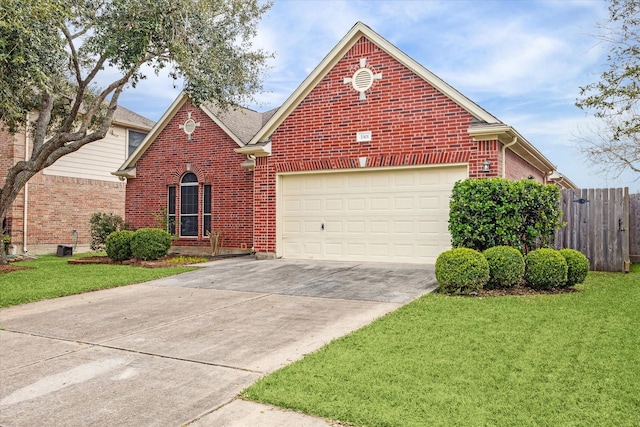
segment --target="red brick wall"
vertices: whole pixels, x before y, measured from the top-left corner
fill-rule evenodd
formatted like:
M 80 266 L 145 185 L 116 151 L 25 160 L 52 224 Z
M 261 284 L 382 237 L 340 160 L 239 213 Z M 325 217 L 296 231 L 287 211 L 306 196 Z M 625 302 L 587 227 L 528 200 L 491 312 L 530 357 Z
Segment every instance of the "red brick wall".
M 112 182 L 87 179 L 45 175 L 40 172 L 28 182 L 28 249 L 30 253 L 37 253 L 54 252 L 58 244 L 73 244 L 73 230 L 77 231 L 78 238 L 77 242 L 79 250 L 88 250 L 91 238 L 89 222 L 92 214 L 99 212 L 111 213 L 124 217 L 125 187 L 124 182 Z
M 6 172 L 19 160 L 24 160 L 24 152 L 25 136 L 23 132 L 15 135 L 11 135 L 0 128 L 0 186 L 4 185 L 6 178 Z M 6 215 L 8 231 L 12 238 L 12 245 L 18 242 L 22 242 L 23 236 L 22 232 L 23 228 L 22 216 L 23 208 L 23 192 L 21 192 L 12 205 Z
M 177 187 L 177 209 L 179 214 L 179 186 L 182 176 L 189 171 L 196 174 L 200 185 L 199 224 L 200 229 L 197 238 L 182 238 L 174 241 L 174 246 L 209 246 L 209 240 L 202 237 L 202 184 L 212 184 L 212 228 L 223 232 L 222 246 L 226 248 L 251 248 L 253 244 L 253 201 L 252 172 L 242 169 L 240 165 L 247 157 L 233 152 L 239 146 L 203 112 L 187 102 L 169 122 L 136 164 L 136 177 L 127 181 L 126 220 L 136 228 L 157 226 L 152 214 L 167 206 L 167 187 L 173 185 Z M 191 136 L 191 141 L 187 141 L 187 135 L 178 127 L 187 120 L 189 111 L 193 120 L 201 124 Z
M 532 176 L 536 181 L 546 183 L 546 177 L 542 172 L 534 167 L 519 156 L 508 149 L 506 151 L 506 178 L 512 180 L 526 179 Z
M 496 167 L 489 175 L 480 171 L 486 158 L 497 165 L 499 153 L 497 141 L 474 142 L 467 132 L 472 119 L 470 114 L 368 40 L 362 38 L 345 55 L 280 126 L 272 136 L 272 156 L 258 159 L 255 170 L 255 211 L 256 223 L 254 229 L 256 251 L 272 253 L 276 250 L 275 174 L 281 172 L 310 170 L 359 168 L 359 157 L 367 157 L 367 167 L 431 164 L 469 163 L 470 177 L 498 176 Z M 359 95 L 350 84 L 344 84 L 344 77 L 351 77 L 358 68 L 360 59 L 366 57 L 369 69 L 382 75 L 366 93 L 366 100 L 359 100 Z M 356 142 L 356 132 L 372 131 L 372 143 Z
M 124 183 L 45 175 L 41 171 L 27 182 L 27 249 L 29 253 L 38 254 L 55 252 L 58 244 L 73 244 L 73 229 L 78 231 L 77 250 L 89 250 L 90 240 L 90 226 L 89 221 L 92 214 L 98 212 L 108 212 L 124 216 L 125 188 Z M 4 132 L 0 132 L 0 165 L 2 172 L 0 179 L 0 186 L 4 183 L 6 170 L 19 160 L 24 160 L 24 133 L 11 136 Z M 11 223 L 12 244 L 16 245 L 18 253 L 23 253 L 24 231 L 24 207 L 25 193 L 24 188 L 14 202 L 7 216 Z

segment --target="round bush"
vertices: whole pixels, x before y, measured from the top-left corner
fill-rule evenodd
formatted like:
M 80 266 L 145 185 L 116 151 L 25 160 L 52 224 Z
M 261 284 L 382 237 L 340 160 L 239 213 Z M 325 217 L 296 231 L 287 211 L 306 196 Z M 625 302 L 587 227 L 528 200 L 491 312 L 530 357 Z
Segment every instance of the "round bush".
M 484 251 L 483 253 L 489 265 L 490 273 L 490 278 L 485 288 L 490 289 L 497 287 L 512 287 L 520 284 L 524 275 L 525 267 L 524 258 L 518 249 L 507 246 L 495 246 Z
M 456 248 L 441 253 L 436 260 L 435 271 L 440 290 L 453 294 L 469 294 L 480 291 L 490 278 L 489 265 L 483 254 L 473 249 L 465 248 Z
M 565 287 L 567 282 L 568 265 L 563 256 L 556 250 L 547 248 L 543 248 L 529 252 L 525 258 L 525 282 L 529 287 L 537 289 L 545 289 Z
M 113 232 L 106 238 L 105 245 L 106 251 L 109 258 L 115 261 L 121 261 L 129 259 L 132 257 L 131 244 L 131 240 L 134 234 L 134 231 L 124 230 Z
M 168 254 L 171 244 L 171 238 L 170 234 L 163 230 L 156 228 L 144 228 L 136 231 L 131 240 L 132 256 L 140 260 L 156 260 Z
M 586 277 L 590 267 L 589 259 L 579 251 L 572 249 L 563 249 L 559 251 L 564 258 L 568 266 L 567 287 L 582 283 Z

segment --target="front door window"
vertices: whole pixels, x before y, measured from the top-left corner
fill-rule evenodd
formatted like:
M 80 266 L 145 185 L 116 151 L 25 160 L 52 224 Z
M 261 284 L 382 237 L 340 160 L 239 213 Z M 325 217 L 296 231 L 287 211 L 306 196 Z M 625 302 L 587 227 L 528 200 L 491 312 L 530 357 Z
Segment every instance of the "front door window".
M 198 237 L 198 190 L 199 188 L 196 174 L 191 173 L 186 173 L 182 179 L 180 186 L 180 237 Z

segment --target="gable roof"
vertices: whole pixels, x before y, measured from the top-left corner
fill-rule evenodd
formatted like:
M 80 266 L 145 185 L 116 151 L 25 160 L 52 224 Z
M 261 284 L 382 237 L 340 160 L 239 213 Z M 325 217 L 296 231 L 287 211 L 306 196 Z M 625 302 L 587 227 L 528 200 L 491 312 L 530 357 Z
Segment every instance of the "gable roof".
M 263 125 L 266 117 L 270 117 L 275 110 L 261 113 L 242 107 L 237 107 L 226 110 L 220 108 L 208 102 L 198 107 L 241 147 L 245 146 Z M 184 92 L 179 94 L 160 119 L 152 128 L 136 150 L 130 155 L 119 169 L 113 175 L 129 178 L 135 177 L 135 164 L 180 109 L 188 101 L 188 97 Z
M 502 123 L 498 119 L 458 91 L 382 37 L 362 22 L 357 22 L 351 29 L 291 95 L 272 117 L 266 122 L 264 126 L 250 141 L 249 145 L 267 141 L 271 135 L 279 126 L 355 44 L 364 36 L 396 60 L 429 83 L 436 89 L 474 116 L 478 121 L 488 123 Z
M 209 102 L 205 102 L 200 108 L 213 120 L 238 142 L 241 147 L 248 143 L 263 125 L 263 114 L 243 107 L 237 107 L 226 111 Z
M 290 96 L 281 107 L 262 113 L 240 107 L 224 112 L 211 103 L 206 103 L 199 107 L 238 144 L 237 153 L 255 156 L 267 156 L 271 154 L 270 138 L 273 133 L 317 85 L 361 38 L 366 38 L 473 116 L 473 122 L 468 130 L 469 135 L 476 141 L 495 139 L 501 141 L 504 146 L 543 172 L 549 175 L 555 171 L 555 166 L 539 151 L 512 127 L 507 125 L 458 91 L 361 22 L 357 22 Z M 135 163 L 142 155 L 168 122 L 187 100 L 187 95 L 180 94 L 136 150 L 114 175 L 125 177 L 135 177 Z
M 134 128 L 143 129 L 148 131 L 154 126 L 155 122 L 145 117 L 126 108 L 118 105 L 114 113 L 112 123 Z
M 474 120 L 468 131 L 475 140 L 498 139 L 509 149 L 545 173 L 549 174 L 555 171 L 555 166 L 538 150 L 512 127 L 507 125 L 465 96 L 363 23 L 358 21 L 330 52 L 255 135 L 244 148 L 235 149 L 237 152 L 259 156 L 270 155 L 270 138 L 273 133 L 317 85 L 358 41 L 363 37 L 376 44 L 379 48 L 427 82 L 473 116 Z

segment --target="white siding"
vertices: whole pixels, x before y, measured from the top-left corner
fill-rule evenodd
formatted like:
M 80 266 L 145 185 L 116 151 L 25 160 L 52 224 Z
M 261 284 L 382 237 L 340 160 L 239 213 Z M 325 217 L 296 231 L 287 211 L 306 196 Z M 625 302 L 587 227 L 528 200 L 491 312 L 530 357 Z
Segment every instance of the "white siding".
M 99 180 L 105 181 L 118 182 L 119 178 L 110 174 L 117 170 L 124 162 L 126 158 L 127 146 L 127 129 L 119 126 L 113 126 L 104 139 L 87 144 L 77 151 L 62 157 L 51 166 L 44 170 L 44 174 L 51 175 Z

